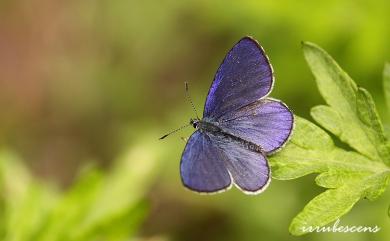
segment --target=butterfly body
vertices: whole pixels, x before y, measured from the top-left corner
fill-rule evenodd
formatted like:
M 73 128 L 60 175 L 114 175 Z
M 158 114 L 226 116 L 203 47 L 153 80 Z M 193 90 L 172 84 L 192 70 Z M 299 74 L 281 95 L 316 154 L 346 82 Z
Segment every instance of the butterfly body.
M 223 129 L 219 126 L 218 122 L 212 122 L 205 120 L 196 120 L 191 119 L 189 124 L 192 124 L 194 128 L 199 130 L 201 132 L 210 135 L 218 137 L 223 138 L 226 140 L 229 140 L 236 143 L 249 150 L 252 151 L 260 153 L 265 154 L 261 147 L 249 141 L 228 133 L 228 131 Z
M 180 164 L 180 172 L 183 185 L 193 191 L 200 193 L 217 193 L 229 189 L 233 184 L 246 194 L 257 194 L 263 191 L 269 185 L 271 178 L 271 171 L 266 157 L 282 148 L 290 136 L 293 128 L 293 114 L 283 102 L 268 97 L 273 87 L 274 80 L 272 67 L 261 46 L 252 37 L 244 37 L 229 51 L 219 68 L 212 83 L 206 100 L 202 119 L 191 119 L 190 123 L 196 130 L 189 139 L 183 152 Z

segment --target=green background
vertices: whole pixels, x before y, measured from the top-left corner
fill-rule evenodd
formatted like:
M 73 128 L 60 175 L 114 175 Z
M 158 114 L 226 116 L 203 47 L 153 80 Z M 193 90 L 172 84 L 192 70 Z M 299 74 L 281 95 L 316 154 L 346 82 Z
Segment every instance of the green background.
M 200 196 L 183 189 L 179 174 L 180 156 L 185 144 L 179 137 L 188 137 L 193 130 L 189 128 L 162 141 L 157 140 L 161 135 L 188 122 L 195 115 L 185 97 L 184 80 L 189 82 L 191 95 L 199 112 L 201 113 L 207 92 L 216 70 L 227 52 L 242 36 L 250 35 L 257 39 L 264 48 L 274 68 L 276 80 L 272 96 L 282 100 L 298 115 L 310 119 L 309 111 L 312 106 L 323 103 L 301 51 L 301 41 L 310 41 L 324 47 L 357 83 L 371 92 L 383 120 L 390 121 L 390 115 L 385 106 L 382 90 L 382 73 L 384 64 L 390 57 L 390 4 L 387 0 L 365 1 L 342 0 L 314 1 L 204 1 L 188 1 L 172 0 L 154 1 L 112 0 L 58 1 L 0 0 L 0 131 L 0 238 L 6 240 L 181 240 L 185 241 L 212 240 L 388 240 L 390 236 L 390 220 L 387 216 L 390 194 L 388 190 L 377 202 L 361 201 L 341 221 L 341 225 L 381 226 L 380 233 L 312 233 L 299 238 L 288 234 L 288 226 L 293 217 L 322 189 L 314 184 L 314 175 L 291 181 L 272 181 L 270 187 L 260 196 L 247 196 L 234 189 L 222 194 L 211 196 Z M 99 230 L 110 234 L 103 237 Z M 119 206 L 121 210 L 111 211 Z

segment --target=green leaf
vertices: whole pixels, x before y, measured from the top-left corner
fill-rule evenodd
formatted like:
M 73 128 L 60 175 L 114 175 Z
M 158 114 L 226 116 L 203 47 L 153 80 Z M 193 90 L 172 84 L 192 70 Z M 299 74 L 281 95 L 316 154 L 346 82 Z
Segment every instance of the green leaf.
M 61 237 L 69 239 L 69 233 L 73 231 L 74 225 L 79 223 L 89 211 L 89 207 L 96 197 L 97 193 L 103 184 L 103 174 L 95 169 L 90 169 L 78 178 L 72 187 L 63 196 L 52 210 L 46 224 L 42 228 L 36 240 L 55 240 Z
M 308 203 L 301 213 L 296 216 L 290 226 L 290 232 L 295 235 L 300 235 L 304 233 L 302 228 L 312 226 L 323 226 L 335 220 L 349 211 L 356 202 L 362 198 L 366 198 L 374 200 L 383 193 L 388 184 L 390 176 L 390 168 L 381 162 L 375 162 L 364 156 L 356 152 L 344 150 L 335 146 L 328 134 L 320 128 L 306 120 L 296 116 L 296 127 L 293 136 L 291 140 L 284 150 L 271 157 L 270 160 L 273 170 L 273 177 L 280 180 L 286 180 L 300 177 L 312 173 L 322 173 L 316 177 L 316 185 L 331 189 L 321 194 Z
M 2 203 L 1 225 L 1 240 L 35 240 L 33 238 L 45 222 L 51 209 L 54 205 L 58 198 L 58 193 L 49 186 L 45 186 L 39 181 L 32 177 L 18 156 L 12 152 L 7 150 L 0 150 L 0 194 Z
M 355 83 L 324 50 L 311 43 L 304 43 L 303 46 L 304 55 L 315 77 L 320 92 L 327 104 L 329 108 L 325 109 L 324 108 L 314 109 L 311 113 L 313 118 L 323 127 L 340 138 L 340 140 L 348 144 L 354 149 L 360 153 L 375 161 L 381 161 L 389 163 L 390 159 L 390 151 L 386 144 L 383 128 L 375 108 L 375 105 L 370 95 L 365 89 L 358 87 Z
M 47 222 L 40 231 L 34 240 L 73 240 L 77 241 L 98 240 L 126 240 L 129 236 L 133 234 L 146 214 L 147 206 L 143 199 L 149 183 L 151 174 L 154 172 L 155 168 L 154 154 L 149 154 L 145 147 L 148 145 L 144 145 L 136 146 L 127 152 L 117 161 L 110 173 L 104 174 L 95 168 L 90 168 L 84 172 L 71 188 L 64 195 L 53 209 Z
M 132 149 L 118 160 L 112 171 L 112 173 L 106 177 L 105 181 L 94 198 L 92 202 L 90 202 L 88 211 L 81 221 L 70 235 L 70 240 L 95 240 L 96 237 L 110 236 L 111 231 L 115 230 L 115 236 L 126 236 L 135 231 L 146 212 L 146 206 L 142 199 L 150 182 L 150 175 L 154 172 L 156 162 L 154 161 L 153 154 L 148 154 L 148 150 L 144 149 L 146 145 L 140 145 Z M 142 162 L 138 159 L 142 156 Z
M 7 241 L 42 240 L 73 240 L 77 241 L 98 240 L 128 240 L 133 237 L 140 224 L 144 219 L 148 209 L 144 197 L 155 173 L 157 161 L 156 154 L 158 150 L 152 151 L 148 143 L 152 137 L 148 136 L 147 140 L 141 140 L 116 161 L 109 173 L 104 173 L 95 167 L 91 166 L 83 170 L 70 188 L 64 192 L 53 189 L 51 185 L 42 183 L 30 174 L 28 170 L 14 153 L 0 150 L 0 233 L 1 240 Z
M 312 173 L 317 173 L 316 184 L 327 189 L 308 203 L 300 213 L 293 219 L 289 229 L 293 235 L 301 235 L 307 232 L 312 227 L 323 226 L 337 219 L 351 210 L 354 204 L 363 198 L 373 201 L 383 194 L 390 180 L 390 152 L 387 139 L 385 137 L 382 124 L 377 113 L 373 99 L 367 90 L 357 86 L 354 82 L 337 64 L 327 53 L 312 43 L 304 43 L 303 48 L 306 59 L 314 75 L 321 94 L 325 100 L 327 105 L 312 107 L 311 116 L 323 127 L 342 141 L 352 147 L 353 151 L 343 149 L 335 145 L 328 133 L 314 124 L 304 119 L 296 117 L 296 127 L 290 141 L 283 150 L 270 158 L 274 178 L 282 180 L 294 179 Z

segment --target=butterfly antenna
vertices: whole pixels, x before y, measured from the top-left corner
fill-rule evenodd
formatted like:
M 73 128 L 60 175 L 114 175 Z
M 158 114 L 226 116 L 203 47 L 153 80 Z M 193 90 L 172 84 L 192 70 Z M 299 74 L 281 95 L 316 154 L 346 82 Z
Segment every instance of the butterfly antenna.
M 194 105 L 189 93 L 188 82 L 185 82 L 185 88 L 186 96 L 189 101 L 190 102 L 193 109 L 196 115 L 197 119 L 200 119 L 197 113 L 197 111 Z
M 170 132 L 166 134 L 159 138 L 161 140 L 172 134 L 185 128 L 191 125 L 192 124 L 188 124 L 183 126 L 182 126 L 177 129 Z

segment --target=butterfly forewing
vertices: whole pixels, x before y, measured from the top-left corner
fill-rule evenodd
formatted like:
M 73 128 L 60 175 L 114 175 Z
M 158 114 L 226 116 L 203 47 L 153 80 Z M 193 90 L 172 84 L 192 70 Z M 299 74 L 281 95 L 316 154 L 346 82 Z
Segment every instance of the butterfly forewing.
M 213 82 L 210 88 L 206 101 L 204 111 L 204 117 L 215 120 L 227 113 L 249 104 L 265 96 L 271 91 L 273 83 L 273 77 L 272 68 L 264 52 L 258 43 L 253 39 L 249 37 L 244 37 L 228 53 L 217 71 Z
M 223 161 L 225 158 L 221 150 L 213 140 L 205 133 L 201 133 L 200 131 L 196 131 L 189 139 L 182 156 L 180 167 L 181 176 L 184 186 L 194 191 L 202 193 L 208 193 L 217 192 L 228 188 L 231 184 L 231 179 Z

